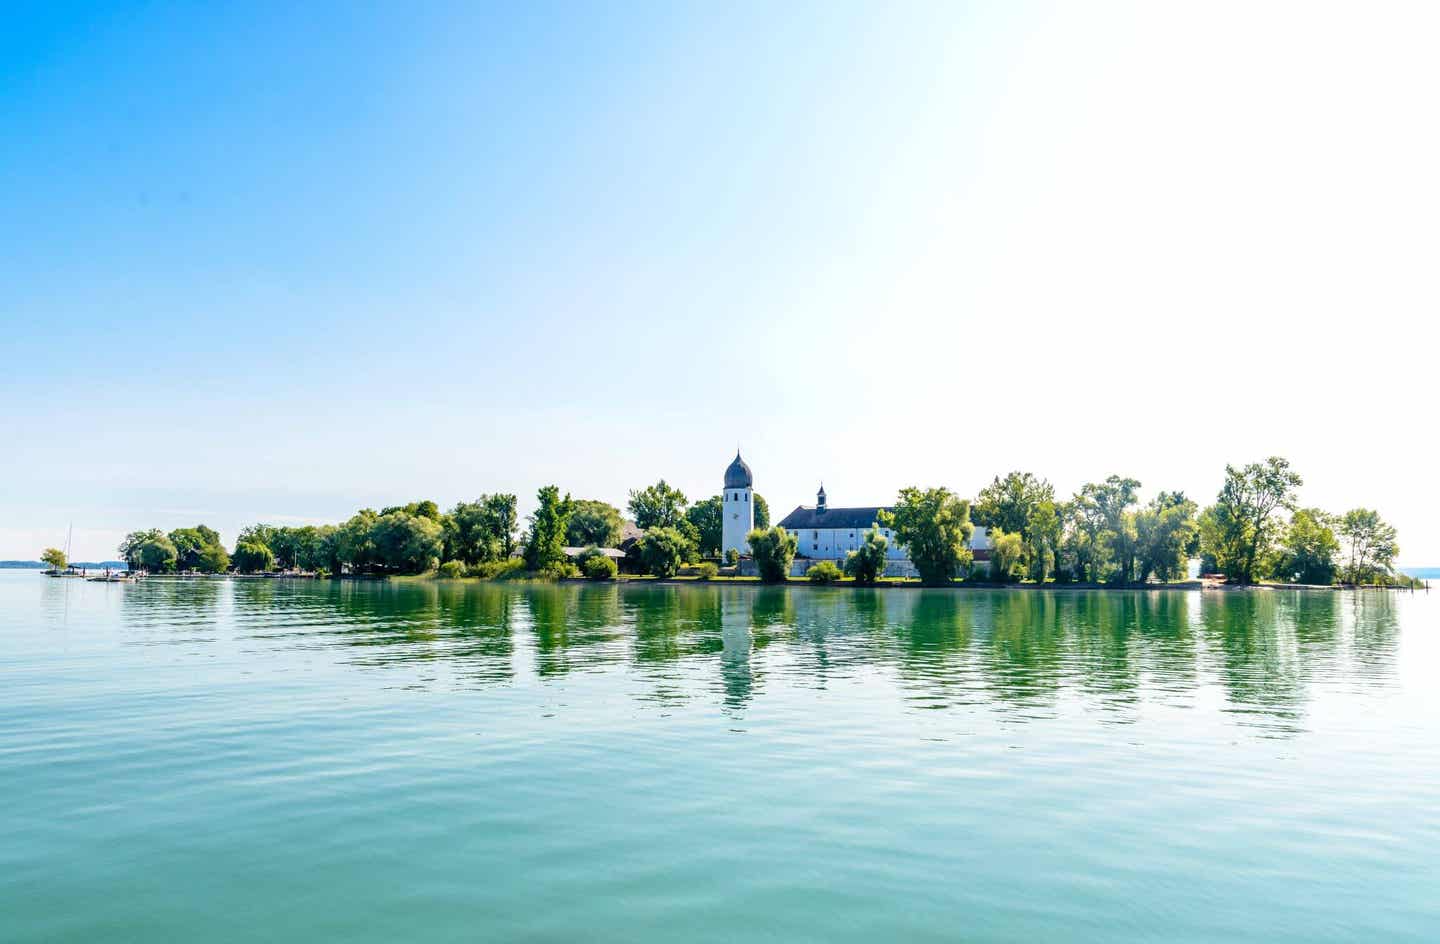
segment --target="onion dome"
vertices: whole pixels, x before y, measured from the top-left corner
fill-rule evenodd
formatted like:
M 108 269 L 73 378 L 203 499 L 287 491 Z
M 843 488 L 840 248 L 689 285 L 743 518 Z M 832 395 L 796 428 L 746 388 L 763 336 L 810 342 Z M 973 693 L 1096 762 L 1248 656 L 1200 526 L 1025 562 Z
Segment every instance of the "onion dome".
M 736 457 L 726 469 L 724 479 L 724 488 L 731 489 L 751 488 L 753 484 L 753 478 L 750 468 L 742 459 L 738 450 Z

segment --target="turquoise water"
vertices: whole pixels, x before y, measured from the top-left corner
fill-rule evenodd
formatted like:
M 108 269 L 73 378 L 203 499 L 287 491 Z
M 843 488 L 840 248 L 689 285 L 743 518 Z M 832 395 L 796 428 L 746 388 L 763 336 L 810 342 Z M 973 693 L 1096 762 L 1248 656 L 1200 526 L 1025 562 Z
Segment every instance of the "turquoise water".
M 213 581 L 103 585 L 0 573 L 0 939 L 8 941 L 886 941 L 1435 941 L 1440 936 L 1440 594 L 1035 593 L 347 584 Z

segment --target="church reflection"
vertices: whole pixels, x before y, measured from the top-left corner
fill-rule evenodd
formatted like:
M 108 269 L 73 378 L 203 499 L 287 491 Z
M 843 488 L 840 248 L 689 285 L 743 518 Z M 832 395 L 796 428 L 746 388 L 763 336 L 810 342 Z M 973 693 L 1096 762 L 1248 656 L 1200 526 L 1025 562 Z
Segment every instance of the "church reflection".
M 366 670 L 410 670 L 421 684 L 484 686 L 532 677 L 542 684 L 585 673 L 621 672 L 630 679 L 625 689 L 643 710 L 709 703 L 739 718 L 754 708 L 772 680 L 784 692 L 880 682 L 891 686 L 908 711 L 987 711 L 1004 723 L 1027 724 L 1079 709 L 1111 723 L 1134 723 L 1152 706 L 1193 707 L 1206 689 L 1217 690 L 1234 722 L 1277 737 L 1301 733 L 1316 684 L 1341 676 L 1384 685 L 1394 674 L 1400 629 L 1394 598 L 1383 593 L 1018 592 L 826 589 L 704 585 L 678 586 L 452 584 L 443 582 L 313 583 L 262 581 L 154 583 L 125 588 L 123 621 L 141 637 L 148 628 L 229 625 L 239 641 L 348 651 L 344 661 Z

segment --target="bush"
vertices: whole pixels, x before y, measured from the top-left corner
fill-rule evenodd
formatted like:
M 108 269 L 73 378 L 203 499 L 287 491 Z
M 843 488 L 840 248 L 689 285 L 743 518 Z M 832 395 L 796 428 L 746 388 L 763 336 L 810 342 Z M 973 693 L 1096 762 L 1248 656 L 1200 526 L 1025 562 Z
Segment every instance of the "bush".
M 832 584 L 838 581 L 842 575 L 840 568 L 834 563 L 828 560 L 819 562 L 809 568 L 806 575 L 813 584 Z
M 524 576 L 524 561 L 519 558 L 507 558 L 503 560 L 486 562 L 470 566 L 468 573 L 473 576 L 489 580 L 497 580 L 514 579 Z
M 438 577 L 446 579 L 457 579 L 465 577 L 467 572 L 464 563 L 460 561 L 452 560 L 444 562 L 438 569 Z
M 888 540 L 872 528 L 864 534 L 865 540 L 859 549 L 848 554 L 844 566 L 844 572 L 861 584 L 873 584 L 883 575 L 887 562 Z
M 558 580 L 572 578 L 580 576 L 580 570 L 567 559 L 562 561 L 553 561 L 545 565 L 539 570 L 533 573 L 536 578 L 548 580 Z
M 698 580 L 705 581 L 711 580 L 718 576 L 719 569 L 716 564 L 707 561 L 701 563 L 695 567 L 696 575 Z
M 798 545 L 796 537 L 786 532 L 784 528 L 777 526 L 769 529 L 757 529 L 750 532 L 747 539 L 762 580 L 767 583 L 782 583 L 787 579 Z
M 740 559 L 739 553 L 735 548 L 727 549 L 724 555 L 724 561 L 727 566 L 734 566 L 738 564 Z
M 618 573 L 618 567 L 614 560 L 602 554 L 599 554 L 583 558 L 581 568 L 584 576 L 593 581 L 603 581 L 614 580 Z

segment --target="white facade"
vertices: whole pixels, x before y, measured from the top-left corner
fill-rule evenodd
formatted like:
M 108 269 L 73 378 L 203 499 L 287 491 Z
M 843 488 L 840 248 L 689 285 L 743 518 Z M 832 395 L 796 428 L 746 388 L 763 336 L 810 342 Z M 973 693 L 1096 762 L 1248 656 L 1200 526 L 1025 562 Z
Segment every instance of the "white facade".
M 798 543 L 797 554 L 817 560 L 831 560 L 842 563 L 850 551 L 858 550 L 864 542 L 864 535 L 869 528 L 858 527 L 833 529 L 821 528 L 810 528 L 798 529 L 794 532 Z M 887 560 L 908 560 L 908 549 L 898 544 L 889 528 L 877 527 L 878 532 L 888 539 Z M 988 551 L 987 528 L 975 525 L 970 546 L 973 551 Z

